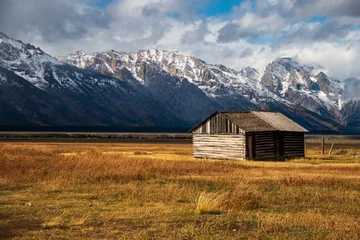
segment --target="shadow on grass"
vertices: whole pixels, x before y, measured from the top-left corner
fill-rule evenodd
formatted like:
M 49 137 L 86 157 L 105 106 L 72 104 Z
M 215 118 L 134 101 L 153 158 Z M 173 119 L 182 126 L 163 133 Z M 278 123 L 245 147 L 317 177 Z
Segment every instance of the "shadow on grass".
M 0 193 L 1 195 L 1 191 L 18 191 L 25 190 L 31 186 L 23 185 L 0 185 Z
M 41 229 L 41 225 L 42 221 L 41 220 L 31 219 L 26 219 L 19 217 L 21 216 L 16 216 L 8 214 L 4 214 L 0 213 L 0 239 L 11 239 L 16 237 L 20 237 L 25 236 L 28 231 L 31 231 Z

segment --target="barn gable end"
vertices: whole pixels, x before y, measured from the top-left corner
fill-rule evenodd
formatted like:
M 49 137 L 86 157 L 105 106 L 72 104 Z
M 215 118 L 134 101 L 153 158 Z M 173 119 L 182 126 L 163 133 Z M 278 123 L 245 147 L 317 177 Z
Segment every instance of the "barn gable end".
M 191 130 L 189 131 L 195 134 L 238 134 L 242 132 L 244 132 L 222 113 L 218 111 L 211 115 Z

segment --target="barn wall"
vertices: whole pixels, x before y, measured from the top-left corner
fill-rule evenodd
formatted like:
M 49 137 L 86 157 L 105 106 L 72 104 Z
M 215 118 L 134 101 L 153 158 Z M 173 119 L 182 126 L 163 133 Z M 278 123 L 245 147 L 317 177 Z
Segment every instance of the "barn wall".
M 205 135 L 193 134 L 193 151 L 194 157 L 205 158 L 230 159 L 241 160 L 245 159 L 245 134 L 231 135 Z
M 253 150 L 253 160 L 262 160 L 279 159 L 301 157 L 305 157 L 304 150 L 304 133 L 292 132 L 256 132 L 252 133 L 246 133 L 246 159 L 250 159 L 250 153 L 251 149 L 249 147 L 250 136 L 252 136 Z
M 285 132 L 284 135 L 284 157 L 289 158 L 299 157 L 303 157 L 305 156 L 304 151 L 304 133 L 292 132 Z
M 256 132 L 254 133 L 248 133 L 247 136 L 246 146 L 247 150 L 247 154 L 246 156 L 248 160 L 249 158 L 249 150 L 250 152 L 249 146 L 249 142 L 250 136 L 252 137 L 253 147 L 252 152 L 253 150 L 253 160 L 270 159 L 276 159 L 278 156 L 278 149 L 276 136 L 276 132 Z
M 238 134 L 242 132 L 242 130 L 234 124 L 231 122 L 221 114 L 216 114 L 210 118 L 199 126 L 198 128 L 193 131 L 193 134 Z

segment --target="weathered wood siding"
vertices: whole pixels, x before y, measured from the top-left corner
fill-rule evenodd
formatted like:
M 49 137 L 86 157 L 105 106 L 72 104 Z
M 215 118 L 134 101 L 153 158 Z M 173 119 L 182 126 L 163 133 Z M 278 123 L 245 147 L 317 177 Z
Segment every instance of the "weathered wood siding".
M 304 133 L 292 132 L 284 132 L 284 157 L 289 158 L 299 157 L 303 157 L 305 156 L 304 149 Z
M 249 159 L 249 155 L 250 157 L 249 151 L 253 151 L 253 158 L 254 160 L 259 159 L 257 160 L 266 159 L 273 159 L 277 158 L 277 144 L 275 132 L 257 132 L 255 133 L 248 133 L 247 136 L 247 143 L 246 147 L 247 151 L 247 159 Z M 250 140 L 249 136 L 252 136 L 252 149 L 249 149 L 250 143 L 249 145 L 249 140 Z
M 216 114 L 210 118 L 193 131 L 193 134 L 238 134 L 243 132 L 241 129 L 231 122 L 221 114 Z
M 221 134 L 213 135 L 207 135 L 193 134 L 193 151 L 194 157 L 203 158 L 229 159 L 241 160 L 245 160 L 245 134 L 231 135 L 219 135 Z
M 299 157 L 304 157 L 304 133 L 292 132 L 262 132 L 246 133 L 246 158 L 251 160 L 250 155 L 250 151 L 252 151 L 253 160 L 264 160 L 279 159 Z M 252 149 L 251 149 L 249 141 L 252 141 Z

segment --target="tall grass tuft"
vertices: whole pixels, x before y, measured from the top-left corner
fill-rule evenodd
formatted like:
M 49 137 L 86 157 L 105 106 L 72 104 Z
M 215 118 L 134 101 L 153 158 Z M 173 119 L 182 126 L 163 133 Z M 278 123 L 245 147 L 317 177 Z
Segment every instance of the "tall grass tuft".
M 63 216 L 65 212 L 61 213 L 60 215 L 51 217 L 49 219 L 42 223 L 42 227 L 46 229 L 52 228 L 56 228 L 64 226 L 63 223 Z
M 197 201 L 196 208 L 196 212 L 200 214 L 218 214 L 222 213 L 225 208 L 226 204 L 226 200 L 228 196 L 228 193 L 220 192 L 204 192 L 206 191 L 202 192 L 201 193 Z
M 227 205 L 229 209 L 237 211 L 246 210 L 254 210 L 260 208 L 262 204 L 261 205 L 262 201 L 261 193 L 255 190 L 241 188 L 237 188 L 234 190 L 229 194 L 228 203 Z

